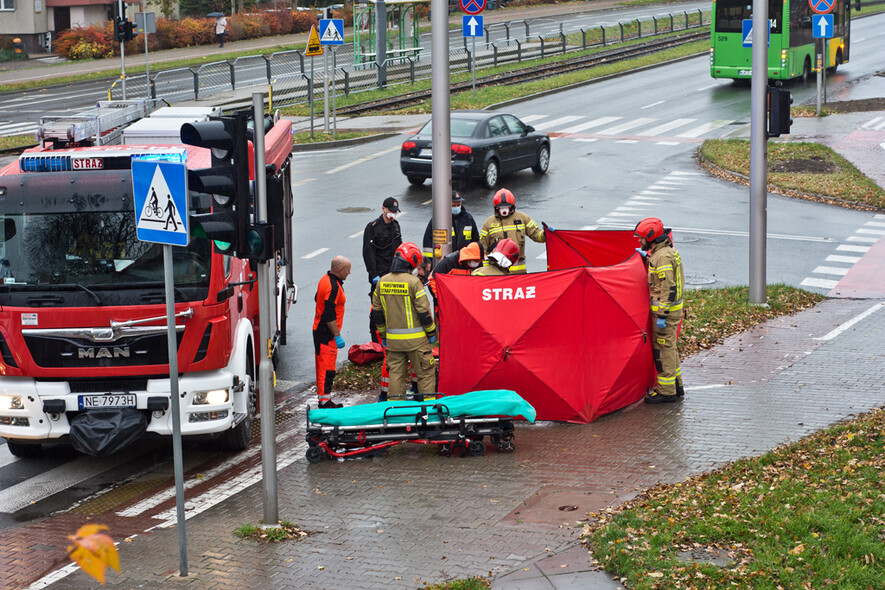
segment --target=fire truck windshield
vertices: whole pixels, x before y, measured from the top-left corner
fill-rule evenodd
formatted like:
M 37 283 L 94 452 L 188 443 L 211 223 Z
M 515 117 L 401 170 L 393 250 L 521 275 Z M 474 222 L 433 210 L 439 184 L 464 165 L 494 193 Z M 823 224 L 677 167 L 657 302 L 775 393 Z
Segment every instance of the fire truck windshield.
M 101 291 L 162 286 L 164 279 L 162 245 L 137 240 L 130 183 L 121 182 L 119 173 L 115 182 L 92 182 L 88 194 L 67 178 L 61 183 L 26 182 L 22 182 L 22 195 L 12 191 L 0 200 L 0 303 L 10 304 L 2 294 L 16 291 L 54 291 L 71 287 L 73 291 Z M 191 240 L 189 247 L 173 247 L 173 267 L 175 288 L 207 292 L 210 278 L 211 248 L 207 240 Z M 55 189 L 51 192 L 32 193 L 29 189 Z

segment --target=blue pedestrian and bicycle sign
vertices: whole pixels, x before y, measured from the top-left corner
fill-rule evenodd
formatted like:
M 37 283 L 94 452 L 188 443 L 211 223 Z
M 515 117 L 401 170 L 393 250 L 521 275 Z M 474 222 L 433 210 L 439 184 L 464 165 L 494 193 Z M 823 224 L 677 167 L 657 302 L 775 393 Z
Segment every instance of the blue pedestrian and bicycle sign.
M 319 36 L 321 45 L 344 45 L 344 30 L 343 19 L 319 19 Z
M 814 13 L 821 14 L 828 14 L 832 12 L 834 8 L 836 0 L 808 0 L 811 9 Z
M 483 18 L 481 15 L 463 15 L 462 17 L 463 37 L 482 37 L 484 33 Z
M 812 16 L 812 20 L 813 38 L 833 38 L 834 16 L 831 14 L 816 14 Z
M 179 246 L 187 246 L 189 239 L 187 185 L 187 173 L 186 164 L 173 162 L 142 160 L 134 159 L 132 163 L 133 196 L 136 224 L 137 240 Z

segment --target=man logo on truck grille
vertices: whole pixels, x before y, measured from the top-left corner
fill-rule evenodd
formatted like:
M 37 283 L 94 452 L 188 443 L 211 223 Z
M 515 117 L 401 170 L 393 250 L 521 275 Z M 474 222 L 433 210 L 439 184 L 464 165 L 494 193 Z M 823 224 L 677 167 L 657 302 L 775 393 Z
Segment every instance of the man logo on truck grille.
M 81 359 L 124 358 L 130 358 L 130 350 L 128 346 L 124 346 L 122 347 L 100 347 L 78 348 L 78 358 Z

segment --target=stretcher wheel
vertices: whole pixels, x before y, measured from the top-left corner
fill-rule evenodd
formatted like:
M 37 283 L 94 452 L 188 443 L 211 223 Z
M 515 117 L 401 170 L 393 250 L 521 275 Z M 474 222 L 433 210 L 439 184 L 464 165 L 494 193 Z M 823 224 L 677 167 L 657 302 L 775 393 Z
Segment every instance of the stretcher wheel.
M 468 452 L 473 456 L 483 456 L 486 451 L 486 445 L 482 441 L 478 440 L 474 440 L 469 443 L 468 448 Z
M 498 447 L 501 452 L 508 453 L 512 453 L 515 449 L 515 444 L 511 441 L 502 441 Z
M 318 447 L 309 447 L 305 454 L 306 458 L 309 463 L 318 463 L 322 461 L 325 457 L 325 452 L 322 448 Z

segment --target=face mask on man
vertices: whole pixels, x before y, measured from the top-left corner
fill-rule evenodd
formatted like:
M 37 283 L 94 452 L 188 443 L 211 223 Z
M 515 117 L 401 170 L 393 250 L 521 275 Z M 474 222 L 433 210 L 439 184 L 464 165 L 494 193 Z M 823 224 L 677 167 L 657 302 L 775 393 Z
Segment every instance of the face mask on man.
M 393 212 L 387 212 L 386 215 L 388 219 L 392 220 L 396 219 L 397 214 Z
M 505 217 L 509 216 L 510 212 L 510 208 L 508 207 L 501 207 L 499 208 L 498 209 L 498 213 L 500 217 Z
M 480 261 L 475 260 L 471 260 L 466 262 L 468 268 L 474 269 L 479 267 L 480 265 Z
M 462 209 L 460 206 L 456 207 L 453 206 L 451 210 L 453 215 L 459 215 Z

